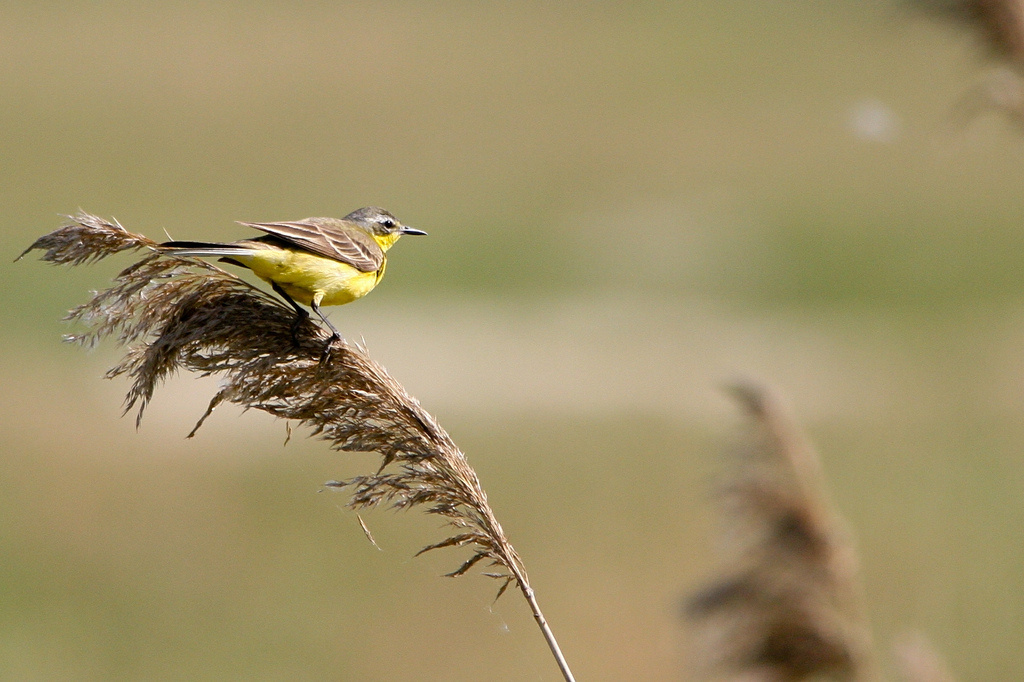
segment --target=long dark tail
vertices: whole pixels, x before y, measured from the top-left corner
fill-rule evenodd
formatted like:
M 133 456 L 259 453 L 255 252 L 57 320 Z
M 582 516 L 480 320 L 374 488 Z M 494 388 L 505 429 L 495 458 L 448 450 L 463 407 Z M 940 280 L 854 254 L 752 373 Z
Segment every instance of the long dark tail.
M 212 242 L 188 241 L 168 241 L 159 245 L 160 247 L 175 248 L 200 248 L 225 246 L 227 244 Z
M 243 244 L 199 242 L 193 241 L 169 241 L 159 245 L 160 249 L 182 256 L 199 257 L 226 257 L 250 254 L 256 250 Z

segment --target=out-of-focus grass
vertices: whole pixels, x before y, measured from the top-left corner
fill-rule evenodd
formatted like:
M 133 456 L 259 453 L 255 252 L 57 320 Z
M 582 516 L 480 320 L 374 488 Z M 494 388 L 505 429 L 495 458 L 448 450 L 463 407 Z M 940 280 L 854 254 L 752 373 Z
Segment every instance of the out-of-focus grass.
M 972 287 L 969 270 L 998 256 L 1000 273 L 1021 271 L 1020 250 L 1002 249 L 992 230 L 1005 234 L 1024 211 L 1018 190 L 1019 169 L 1005 130 L 989 118 L 966 130 L 953 129 L 950 107 L 969 82 L 966 45 L 922 22 L 899 21 L 880 4 L 838 3 L 830 10 L 731 1 L 711 9 L 657 6 L 629 12 L 527 4 L 469 11 L 406 4 L 289 10 L 268 6 L 262 15 L 231 5 L 199 14 L 173 3 L 137 11 L 129 4 L 82 5 L 75 11 L 19 6 L 7 8 L 2 40 L 4 192 L 19 199 L 8 216 L 10 235 L 25 240 L 55 224 L 54 213 L 78 208 L 115 215 L 138 229 L 204 238 L 246 234 L 230 221 L 344 213 L 362 203 L 380 203 L 435 235 L 391 273 L 409 278 L 408 290 L 476 289 L 533 293 L 594 285 L 592 273 L 616 266 L 621 239 L 639 256 L 689 246 L 697 234 L 713 245 L 720 221 L 708 213 L 709 197 L 724 197 L 749 223 L 735 227 L 749 255 L 743 268 L 767 273 L 749 289 L 757 301 L 867 298 L 889 302 L 915 282 L 939 301 L 949 292 L 929 282 Z M 864 100 L 889 106 L 895 121 L 892 141 L 859 138 L 850 120 Z M 618 230 L 609 243 L 586 245 L 588 223 L 613 214 Z M 675 208 L 652 223 L 631 221 L 629 214 L 652 203 Z M 984 297 L 1017 284 L 1013 279 L 975 288 Z M 699 292 L 715 296 L 730 283 L 712 279 Z M 537 263 L 537 277 L 522 277 L 523 262 Z M 893 260 L 879 271 L 870 267 L 879 253 Z M 950 251 L 960 255 L 959 268 L 945 264 Z M 728 253 L 715 266 L 737 269 Z M 684 267 L 674 277 L 692 285 Z M 16 304 L 29 290 L 10 291 Z M 641 259 L 624 276 L 647 267 Z
M 1017 131 L 991 115 L 958 129 L 950 113 L 977 71 L 970 40 L 876 2 L 724 2 L 603 5 L 421 3 L 245 5 L 8 3 L 0 13 L 0 195 L 4 200 L 3 252 L 11 257 L 77 207 L 112 216 L 154 238 L 236 239 L 249 233 L 231 222 L 336 215 L 376 202 L 432 236 L 397 245 L 387 279 L 368 299 L 330 313 L 345 334 L 359 338 L 446 424 L 479 471 L 500 519 L 524 557 L 549 618 L 580 679 L 673 679 L 678 668 L 676 599 L 708 569 L 702 501 L 727 410 L 715 387 L 738 372 L 768 377 L 787 393 L 816 438 L 840 505 L 858 531 L 878 641 L 904 627 L 924 628 L 964 678 L 1011 679 L 1021 666 L 1020 530 L 1021 363 L 1024 182 Z M 492 608 L 489 582 L 439 580 L 451 556 L 409 558 L 433 530 L 429 519 L 381 514 L 367 519 L 386 552 L 375 551 L 321 483 L 373 465 L 298 439 L 282 451 L 283 429 L 255 416 L 219 411 L 194 442 L 181 440 L 214 388 L 183 378 L 170 383 L 138 432 L 117 416 L 121 385 L 99 381 L 111 351 L 90 355 L 58 344 L 59 316 L 129 261 L 55 270 L 29 261 L 6 267 L 0 303 L 3 463 L 0 482 L 0 677 L 50 679 L 316 678 L 531 679 L 554 673 L 524 608 L 507 596 Z M 881 134 L 857 117 L 882 112 Z

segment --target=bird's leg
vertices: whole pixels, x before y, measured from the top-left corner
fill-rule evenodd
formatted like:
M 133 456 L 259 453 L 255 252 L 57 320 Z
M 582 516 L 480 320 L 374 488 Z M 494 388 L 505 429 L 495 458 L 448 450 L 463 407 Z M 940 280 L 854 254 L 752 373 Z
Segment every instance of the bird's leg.
M 321 355 L 319 363 L 322 367 L 327 364 L 331 357 L 334 342 L 342 338 L 340 333 L 320 309 L 319 303 L 322 299 L 322 294 L 317 294 L 313 296 L 311 303 L 311 308 L 331 330 L 332 334 L 325 345 Z
M 291 334 L 294 346 L 299 347 L 298 334 L 298 330 L 304 320 L 309 317 L 309 313 L 304 309 L 293 299 L 275 282 L 271 282 L 272 289 L 288 302 L 295 310 L 297 314 L 295 319 L 291 327 Z
M 320 296 L 314 296 L 311 305 L 312 309 L 330 329 L 332 331 L 332 335 L 328 342 L 329 346 L 334 340 L 340 340 L 342 337 L 340 333 L 325 315 L 319 307 L 319 301 L 323 298 Z

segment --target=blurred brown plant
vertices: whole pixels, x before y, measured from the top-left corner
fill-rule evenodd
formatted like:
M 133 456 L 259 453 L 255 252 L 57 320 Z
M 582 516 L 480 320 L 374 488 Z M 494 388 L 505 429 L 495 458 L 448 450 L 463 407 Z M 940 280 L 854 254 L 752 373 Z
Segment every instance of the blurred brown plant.
M 745 434 L 734 453 L 734 461 L 722 485 L 719 495 L 723 513 L 721 577 L 689 598 L 684 611 L 692 627 L 691 664 L 698 678 L 772 682 L 788 682 L 820 675 L 842 680 L 874 680 L 878 675 L 862 605 L 856 556 L 850 537 L 827 501 L 824 479 L 816 453 L 776 400 L 757 386 L 737 385 L 731 389 L 750 420 Z
M 976 33 L 982 45 L 997 58 L 1019 65 L 1024 65 L 1024 4 L 1019 0 L 915 0 L 916 5 L 938 16 L 944 17 L 955 21 Z
M 985 52 L 995 60 L 997 65 L 986 72 L 962 99 L 958 107 L 958 118 L 967 122 L 988 107 L 1004 112 L 1018 125 L 1024 126 L 1024 0 L 914 0 L 913 4 L 936 16 L 949 19 L 973 34 Z
M 335 450 L 377 452 L 383 459 L 377 472 L 328 485 L 352 490 L 348 506 L 356 510 L 380 506 L 403 509 L 420 506 L 428 513 L 442 517 L 456 532 L 419 552 L 446 547 L 468 547 L 472 554 L 448 576 L 460 576 L 482 561 L 498 570 L 484 574 L 501 581 L 499 596 L 513 583 L 524 594 L 565 679 L 573 678 L 537 602 L 521 560 L 494 515 L 478 477 L 452 439 L 406 390 L 358 346 L 334 339 L 307 317 L 293 334 L 295 311 L 288 305 L 247 282 L 204 261 L 163 252 L 155 242 L 95 216 L 79 212 L 68 224 L 38 239 L 20 257 L 35 249 L 44 250 L 42 261 L 74 265 L 95 261 L 123 251 L 149 249 L 149 254 L 118 274 L 111 288 L 95 293 L 90 301 L 73 309 L 66 318 L 88 326 L 89 332 L 66 339 L 88 345 L 110 336 L 128 348 L 123 358 L 106 376 L 127 375 L 133 381 L 125 400 L 125 412 L 137 406 L 137 425 L 158 384 L 179 369 L 223 377 L 224 382 L 189 436 L 193 435 L 217 406 L 225 401 L 303 424 Z

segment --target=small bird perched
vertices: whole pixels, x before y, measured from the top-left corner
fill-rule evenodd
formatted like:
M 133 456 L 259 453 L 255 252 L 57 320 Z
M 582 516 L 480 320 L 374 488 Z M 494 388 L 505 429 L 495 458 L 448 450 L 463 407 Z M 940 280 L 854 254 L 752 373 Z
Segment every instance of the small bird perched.
M 172 241 L 161 244 L 158 248 L 172 255 L 194 257 L 218 257 L 222 261 L 248 268 L 272 286 L 274 290 L 294 307 L 298 315 L 293 330 L 293 335 L 308 314 L 298 303 L 310 306 L 332 331 L 335 339 L 341 335 L 320 309 L 320 305 L 343 305 L 362 297 L 374 288 L 384 276 L 387 262 L 385 253 L 403 234 L 426 235 L 424 231 L 405 226 L 386 210 L 376 207 L 365 207 L 351 213 L 342 219 L 314 217 L 292 222 L 256 223 L 239 223 L 268 233 L 264 236 L 227 243 Z

